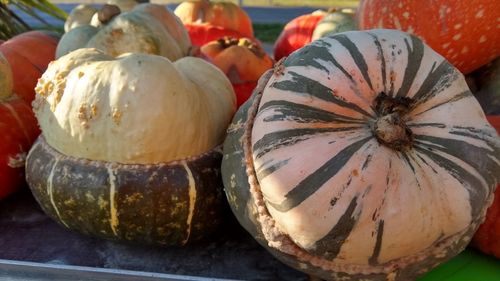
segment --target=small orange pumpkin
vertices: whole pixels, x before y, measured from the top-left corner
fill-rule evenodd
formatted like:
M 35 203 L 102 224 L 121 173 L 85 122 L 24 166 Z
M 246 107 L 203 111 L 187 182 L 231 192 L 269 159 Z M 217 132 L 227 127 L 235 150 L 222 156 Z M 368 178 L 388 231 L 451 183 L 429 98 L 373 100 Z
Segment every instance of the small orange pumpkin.
M 266 53 L 260 45 L 248 38 L 241 38 L 225 37 L 218 40 L 212 41 L 202 46 L 200 50 L 203 55 L 226 74 L 231 82 L 235 91 L 237 98 L 237 105 L 239 106 L 245 102 L 250 96 L 257 83 L 258 80 L 262 74 L 273 66 L 273 61 L 270 56 Z
M 253 29 L 250 17 L 246 13 L 241 7 L 231 2 L 212 2 L 208 0 L 190 0 L 182 3 L 176 8 L 174 12 L 181 20 L 184 24 L 197 25 L 203 30 L 206 29 L 207 34 L 210 31 L 208 26 L 216 26 L 226 30 L 236 31 L 242 34 L 243 36 L 253 38 Z M 192 38 L 195 36 L 190 36 L 193 42 L 197 40 Z M 223 34 L 223 35 L 228 35 L 232 36 L 234 34 Z M 201 45 L 210 41 L 204 41 Z M 206 35 L 197 35 L 202 37 Z M 199 34 L 201 33 L 198 29 Z
M 500 55 L 500 33 L 497 25 L 500 17 L 500 11 L 497 0 L 420 1 L 404 0 L 362 0 L 358 10 L 358 24 L 361 29 L 387 28 L 403 30 L 421 37 L 429 46 L 442 55 L 462 72 L 466 74 L 493 60 Z
M 34 99 L 35 94 L 34 89 L 38 79 L 46 69 L 49 62 L 54 60 L 55 52 L 59 39 L 55 33 L 44 31 L 30 31 L 16 36 L 4 42 L 0 46 L 0 53 L 2 53 L 12 67 L 13 78 L 14 82 L 13 86 L 13 90 L 20 98 L 29 103 Z
M 24 184 L 24 165 L 26 156 L 32 144 L 39 134 L 39 129 L 30 105 L 13 94 L 12 89 L 14 83 L 11 69 L 4 56 L 0 54 L 0 151 L 0 200 L 15 191 Z

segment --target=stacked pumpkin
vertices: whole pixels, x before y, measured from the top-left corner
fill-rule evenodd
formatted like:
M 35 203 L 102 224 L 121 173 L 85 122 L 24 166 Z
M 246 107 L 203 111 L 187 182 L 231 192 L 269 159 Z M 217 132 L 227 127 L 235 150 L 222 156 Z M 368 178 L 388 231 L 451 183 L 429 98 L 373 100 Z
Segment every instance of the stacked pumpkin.
M 41 31 L 31 31 L 16 36 L 0 44 L 0 137 L 2 145 L 0 147 L 0 199 L 1 199 L 24 186 L 24 165 L 26 156 L 32 144 L 40 133 L 30 105 L 35 95 L 34 88 L 37 80 L 46 68 L 49 62 L 54 59 L 54 54 L 58 39 L 54 34 Z M 32 51 L 35 46 L 37 50 L 36 54 Z
M 163 6 L 145 3 L 137 5 L 128 12 L 121 12 L 117 6 L 105 5 L 97 13 L 98 25 L 90 23 L 73 28 L 64 35 L 58 47 L 58 59 L 51 64 L 36 86 L 37 95 L 33 106 L 42 134 L 30 151 L 26 165 L 27 180 L 35 197 L 45 212 L 65 227 L 91 235 L 112 239 L 164 245 L 181 245 L 202 239 L 215 231 L 221 221 L 224 204 L 220 168 L 222 155 L 220 145 L 225 137 L 225 131 L 236 108 L 236 100 L 230 82 L 220 70 L 201 59 L 188 56 L 191 45 L 187 32 L 178 18 Z

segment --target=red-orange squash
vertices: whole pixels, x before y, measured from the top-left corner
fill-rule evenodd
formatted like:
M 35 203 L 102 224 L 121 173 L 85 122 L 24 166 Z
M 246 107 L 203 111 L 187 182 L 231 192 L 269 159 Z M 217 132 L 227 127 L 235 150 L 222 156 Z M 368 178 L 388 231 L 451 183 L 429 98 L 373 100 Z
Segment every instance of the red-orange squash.
M 278 60 L 288 55 L 294 51 L 300 48 L 306 44 L 311 42 L 311 38 L 315 28 L 319 21 L 321 21 L 326 14 L 323 10 L 319 10 L 309 14 L 303 15 L 296 18 L 286 24 L 283 30 L 280 34 L 275 43 L 274 54 L 274 59 Z
M 210 34 L 206 35 L 201 31 L 209 32 L 211 31 L 209 26 L 216 26 L 226 30 L 236 31 L 243 35 L 243 36 L 253 38 L 253 29 L 251 19 L 241 7 L 231 2 L 226 2 L 222 1 L 218 2 L 212 2 L 208 0 L 192 0 L 183 2 L 176 8 L 174 12 L 181 20 L 184 24 L 199 25 L 201 30 L 195 29 L 201 38 L 206 37 L 210 37 Z M 199 41 L 202 39 L 192 38 L 196 36 L 190 34 L 192 41 Z M 225 35 L 229 36 L 233 34 L 223 34 L 222 36 L 214 38 L 217 39 Z M 210 41 L 203 41 L 199 46 Z
M 13 90 L 20 98 L 29 103 L 34 99 L 35 94 L 34 89 L 38 79 L 46 69 L 49 62 L 54 60 L 55 52 L 59 38 L 55 33 L 43 31 L 30 31 L 16 36 L 4 42 L 0 46 L 0 51 L 8 61 L 12 68 L 14 84 L 13 85 Z
M 241 38 L 245 36 L 239 32 L 234 30 L 226 29 L 222 27 L 205 24 L 194 24 L 186 23 L 185 26 L 188 32 L 192 45 L 197 46 L 201 46 L 207 43 L 227 36 L 235 38 Z
M 495 59 L 500 53 L 500 31 L 498 26 L 500 15 L 499 0 L 482 0 L 432 1 L 391 0 L 362 0 L 358 10 L 358 22 L 360 29 L 389 28 L 402 30 L 416 35 L 422 38 L 429 46 L 442 55 L 461 71 L 466 74 Z
M 13 85 L 12 74 L 9 64 L 4 57 L 0 53 L 0 200 L 15 191 L 23 185 L 24 181 L 24 167 L 25 159 L 31 145 L 39 134 L 38 126 L 30 105 L 18 97 L 13 95 L 12 90 Z
M 349 31 L 357 29 L 353 9 L 332 8 L 327 11 L 318 10 L 310 14 L 303 15 L 296 18 L 286 24 L 283 30 L 275 43 L 274 58 L 278 60 L 318 38 L 341 32 Z
M 262 74 L 273 66 L 273 61 L 260 45 L 248 38 L 239 38 L 225 37 L 218 40 L 210 42 L 202 46 L 200 50 L 203 55 L 226 74 L 231 82 L 235 91 L 237 98 L 237 106 L 239 106 L 248 99 L 256 85 L 258 80 Z

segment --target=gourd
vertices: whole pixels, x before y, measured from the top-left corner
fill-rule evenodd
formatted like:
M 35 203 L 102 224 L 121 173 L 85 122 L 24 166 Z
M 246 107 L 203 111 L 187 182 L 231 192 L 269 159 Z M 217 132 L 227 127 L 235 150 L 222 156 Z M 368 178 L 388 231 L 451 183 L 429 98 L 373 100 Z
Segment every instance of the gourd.
M 246 37 L 250 38 L 254 37 L 251 19 L 243 9 L 234 3 L 222 1 L 212 2 L 208 0 L 191 0 L 183 2 L 177 6 L 174 12 L 187 27 L 192 42 L 199 42 L 192 44 L 199 46 L 224 36 Z M 213 27 L 217 27 L 223 30 L 218 30 L 221 37 L 215 37 L 210 34 L 214 31 Z M 235 32 L 241 34 L 241 36 L 236 36 Z M 202 40 L 205 36 L 208 39 Z M 226 31 L 222 34 L 220 34 L 222 31 Z
M 448 1 L 370 0 L 364 0 L 359 3 L 358 14 L 358 24 L 360 29 L 386 28 L 397 29 L 411 33 L 423 39 L 430 47 L 443 56 L 463 73 L 467 74 L 500 56 L 500 34 L 496 25 L 500 16 L 497 0 Z
M 327 11 L 321 10 L 317 10 L 309 14 L 303 15 L 296 18 L 287 23 L 277 39 L 276 40 L 274 48 L 274 58 L 278 60 L 291 54 L 292 52 L 317 39 L 328 35 L 357 29 L 356 23 L 354 19 L 354 12 L 352 9 L 344 8 L 332 8 Z
M 273 61 L 260 45 L 248 38 L 240 38 L 224 37 L 218 40 L 210 42 L 202 46 L 200 50 L 203 55 L 226 74 L 230 80 L 236 93 L 237 103 L 238 107 L 248 99 L 256 85 L 258 80 L 262 74 L 273 66 Z
M 4 56 L 0 52 L 0 151 L 0 200 L 24 186 L 24 169 L 25 159 L 31 145 L 35 140 L 39 133 L 37 122 L 31 109 L 30 105 L 18 97 L 14 95 L 13 90 L 14 81 L 11 67 Z
M 164 245 L 182 245 L 205 238 L 214 231 L 222 220 L 223 201 L 220 174 L 221 144 L 225 136 L 225 131 L 236 108 L 234 92 L 229 81 L 220 70 L 199 58 L 187 57 L 172 62 L 164 57 L 140 53 L 131 53 L 115 58 L 95 49 L 82 48 L 60 58 L 51 65 L 38 82 L 36 99 L 33 105 L 42 133 L 28 155 L 26 177 L 33 194 L 45 212 L 63 226 L 87 234 L 115 240 Z
M 76 27 L 84 25 L 89 25 L 99 26 L 98 13 L 99 9 L 92 5 L 86 4 L 80 4 L 71 11 L 66 20 L 64 26 L 64 31 L 67 32 Z M 137 4 L 142 3 L 148 3 L 148 0 L 108 0 L 105 4 L 113 5 L 117 6 L 121 12 L 126 12 L 132 10 Z
M 136 6 L 130 11 L 121 13 L 117 6 L 111 5 L 106 5 L 99 11 L 100 15 L 101 26 L 97 27 L 93 25 L 83 25 L 75 28 L 64 34 L 56 49 L 56 59 L 70 52 L 80 48 L 97 48 L 112 56 L 118 56 L 125 53 L 132 52 L 136 52 L 159 55 L 166 57 L 171 60 L 176 60 L 186 56 L 190 53 L 191 45 L 187 32 L 182 24 L 176 16 L 163 6 L 155 4 L 144 3 Z
M 13 86 L 12 90 L 20 98 L 29 104 L 33 100 L 35 95 L 33 90 L 39 78 L 45 70 L 50 61 L 54 60 L 55 51 L 59 40 L 59 36 L 53 32 L 45 31 L 30 31 L 18 35 L 0 44 L 0 52 L 7 60 L 12 72 L 13 78 Z M 5 92 L 10 94 L 8 89 L 5 89 Z
M 236 113 L 225 140 L 222 173 L 227 197 L 234 214 L 249 233 L 273 254 L 292 267 L 327 280 L 412 280 L 454 256 L 464 249 L 483 220 L 487 207 L 491 204 L 500 173 L 500 140 L 494 128 L 490 125 L 459 71 L 415 36 L 395 30 L 348 31 L 319 39 L 292 54 L 262 77 L 253 95 Z

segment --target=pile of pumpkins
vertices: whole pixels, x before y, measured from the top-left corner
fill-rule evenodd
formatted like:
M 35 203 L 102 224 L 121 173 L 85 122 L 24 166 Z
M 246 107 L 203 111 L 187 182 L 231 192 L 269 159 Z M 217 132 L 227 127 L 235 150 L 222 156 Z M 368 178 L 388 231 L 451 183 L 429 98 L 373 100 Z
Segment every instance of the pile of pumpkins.
M 62 38 L 47 32 L 35 31 L 20 35 L 0 45 L 0 127 L 3 143 L 0 158 L 0 199 L 22 186 L 25 178 L 41 208 L 64 227 L 102 238 L 156 245 L 182 245 L 209 238 L 222 222 L 227 201 L 240 224 L 269 252 L 290 266 L 326 280 L 413 280 L 463 251 L 476 232 L 473 243 L 482 250 L 500 257 L 499 198 L 493 194 L 500 179 L 500 140 L 494 126 L 500 129 L 500 119 L 490 115 L 498 114 L 500 35 L 494 23 L 499 16 L 494 0 L 480 1 L 476 6 L 462 0 L 447 4 L 421 4 L 414 1 L 364 0 L 357 9 L 332 9 L 301 16 L 288 23 L 275 43 L 273 59 L 254 36 L 250 17 L 234 3 L 189 0 L 179 5 L 173 13 L 164 6 L 132 0 L 111 0 L 100 8 L 80 4 L 69 15 Z

